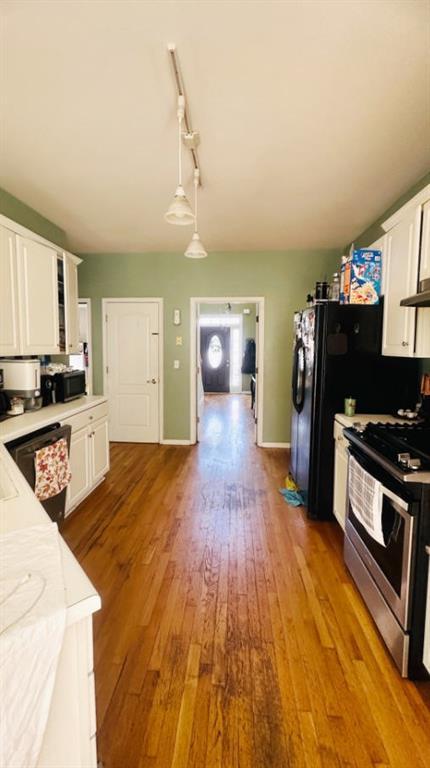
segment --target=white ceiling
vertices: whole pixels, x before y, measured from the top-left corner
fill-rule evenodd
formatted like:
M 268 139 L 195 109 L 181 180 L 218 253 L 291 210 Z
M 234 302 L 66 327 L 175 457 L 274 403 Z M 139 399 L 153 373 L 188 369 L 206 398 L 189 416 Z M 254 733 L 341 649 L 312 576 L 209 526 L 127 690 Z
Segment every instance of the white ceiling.
M 191 229 L 168 225 L 162 218 L 176 186 L 176 96 L 166 45 L 173 40 L 177 45 L 194 127 L 201 131 L 200 157 L 203 179 L 200 207 L 200 234 L 208 250 L 251 250 L 341 246 L 357 235 L 430 168 L 429 37 L 429 3 L 425 0 L 335 0 L 156 2 L 125 0 L 2 1 L 4 43 L 1 82 L 3 121 L 0 163 L 0 185 L 66 230 L 72 248 L 78 251 L 166 251 L 184 249 Z M 186 180 L 191 193 L 192 165 L 185 157 Z

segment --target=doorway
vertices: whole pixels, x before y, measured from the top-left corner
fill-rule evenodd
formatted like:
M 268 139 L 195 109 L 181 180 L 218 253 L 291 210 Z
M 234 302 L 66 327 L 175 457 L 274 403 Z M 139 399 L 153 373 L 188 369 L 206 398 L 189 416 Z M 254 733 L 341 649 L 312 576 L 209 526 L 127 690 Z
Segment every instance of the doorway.
M 161 411 L 162 395 L 161 391 L 162 351 L 162 299 L 138 299 L 102 299 L 103 317 L 104 385 L 104 391 L 109 400 L 109 415 L 110 439 L 115 442 L 159 443 L 161 431 Z
M 234 423 L 254 442 L 261 445 L 263 432 L 262 385 L 264 326 L 264 299 L 260 297 L 230 297 L 214 298 L 191 298 L 191 419 L 190 430 L 192 443 L 203 440 L 208 433 L 208 425 L 222 424 L 226 430 Z

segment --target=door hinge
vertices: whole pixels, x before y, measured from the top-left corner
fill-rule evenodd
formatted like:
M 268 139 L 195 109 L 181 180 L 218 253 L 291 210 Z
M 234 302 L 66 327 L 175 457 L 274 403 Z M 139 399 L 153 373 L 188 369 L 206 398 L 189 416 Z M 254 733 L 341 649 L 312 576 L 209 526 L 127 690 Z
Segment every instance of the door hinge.
M 258 422 L 258 418 L 256 417 L 254 419 L 256 425 Z
M 255 370 L 255 374 L 258 374 L 258 367 L 256 367 Z
M 201 417 L 197 416 L 197 423 L 200 423 L 200 418 Z
M 108 320 L 108 314 L 105 314 L 105 321 L 107 324 Z
M 256 323 L 260 322 L 259 321 L 259 317 L 260 316 L 256 315 Z
M 109 368 L 110 367 L 106 366 L 106 374 L 110 373 L 109 372 Z

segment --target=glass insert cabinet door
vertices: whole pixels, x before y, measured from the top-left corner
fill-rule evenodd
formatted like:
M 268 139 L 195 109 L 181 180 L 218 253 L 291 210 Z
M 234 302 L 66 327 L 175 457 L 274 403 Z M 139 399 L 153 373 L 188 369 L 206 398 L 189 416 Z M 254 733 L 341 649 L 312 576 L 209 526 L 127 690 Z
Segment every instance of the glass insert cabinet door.
M 201 363 L 203 387 L 205 392 L 230 392 L 230 327 L 202 327 L 200 330 L 200 347 Z

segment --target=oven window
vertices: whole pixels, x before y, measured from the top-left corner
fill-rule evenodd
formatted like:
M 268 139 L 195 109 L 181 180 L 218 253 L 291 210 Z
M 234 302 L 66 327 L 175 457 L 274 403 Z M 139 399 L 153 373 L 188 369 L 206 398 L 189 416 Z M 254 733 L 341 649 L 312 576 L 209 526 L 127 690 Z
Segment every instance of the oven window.
M 382 524 L 385 547 L 374 540 L 355 516 L 350 505 L 348 515 L 351 522 L 369 552 L 399 597 L 401 597 L 403 555 L 405 538 L 405 520 L 397 511 L 390 498 L 383 495 Z

